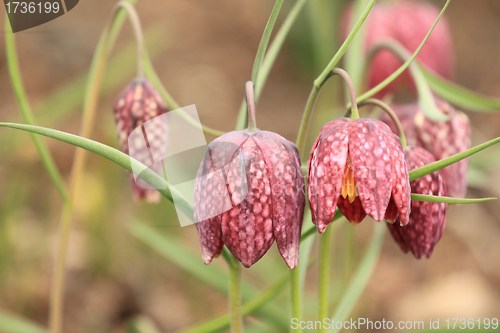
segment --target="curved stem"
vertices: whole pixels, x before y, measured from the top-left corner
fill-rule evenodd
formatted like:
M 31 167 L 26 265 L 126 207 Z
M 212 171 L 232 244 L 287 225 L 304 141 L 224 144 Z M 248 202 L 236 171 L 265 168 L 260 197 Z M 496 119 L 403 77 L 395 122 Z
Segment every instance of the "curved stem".
M 300 155 L 304 157 L 304 151 L 306 140 L 307 134 L 311 120 L 314 107 L 320 90 L 322 86 L 316 87 L 314 84 L 309 96 L 303 115 L 302 120 L 300 125 L 296 142 Z
M 393 73 L 387 78 L 376 86 L 363 94 L 357 98 L 358 103 L 372 96 L 380 91 L 393 81 L 402 73 L 406 70 L 417 56 L 420 51 L 429 37 L 436 25 L 444 13 L 451 0 L 447 0 L 440 13 L 432 26 L 429 31 L 413 54 L 408 58 L 406 60 L 402 66 L 401 66 Z
M 180 105 L 175 101 L 162 84 L 153 68 L 151 61 L 147 53 L 144 49 L 143 35 L 140 20 L 134 6 L 124 1 L 121 1 L 115 5 L 112 16 L 121 8 L 126 10 L 135 34 L 137 46 L 137 63 L 138 77 L 144 77 L 145 74 L 156 88 L 165 102 L 171 110 L 179 109 Z M 195 127 L 201 126 L 202 131 L 207 134 L 217 137 L 226 134 L 222 131 L 216 130 L 199 123 L 190 116 L 181 111 L 180 115 L 186 122 Z
M 80 149 L 76 149 L 72 167 L 68 199 L 64 204 L 61 217 L 58 240 L 58 249 L 54 266 L 54 270 L 52 280 L 50 306 L 50 329 L 51 333 L 60 333 L 62 330 L 62 319 L 64 292 L 64 280 L 67 251 L 72 225 L 73 204 L 78 193 L 80 177 L 83 171 L 86 159 L 86 150 Z M 90 71 L 88 83 L 86 87 L 84 102 L 83 120 L 80 132 L 82 137 L 89 137 L 92 131 L 94 121 L 96 112 L 100 86 L 105 66 L 110 50 L 121 27 L 125 18 L 124 13 L 115 11 L 111 27 L 107 26 L 102 34 L 95 52 Z
M 249 133 L 255 132 L 257 128 L 256 123 L 255 104 L 254 89 L 254 85 L 252 81 L 248 81 L 246 84 L 246 96 L 248 115 L 248 129 Z
M 447 120 L 451 117 L 443 114 L 437 106 L 431 90 L 422 72 L 415 62 L 409 65 L 409 71 L 417 89 L 418 93 L 419 104 L 426 115 L 432 120 L 441 121 Z M 390 51 L 395 55 L 403 62 L 412 57 L 411 54 L 398 42 L 395 40 L 385 40 L 374 45 L 369 54 L 368 61 L 372 59 L 375 53 L 382 49 L 386 49 Z
M 5 37 L 6 59 L 8 69 L 12 87 L 23 118 L 26 123 L 30 125 L 34 125 L 35 121 L 28 98 L 25 91 L 16 51 L 15 38 L 8 20 L 6 18 L 5 23 Z M 32 134 L 31 136 L 42 162 L 49 175 L 64 201 L 69 197 L 63 179 L 56 166 L 51 154 L 42 139 L 36 135 Z
M 327 228 L 321 237 L 320 249 L 319 278 L 318 299 L 319 303 L 319 307 L 318 320 L 322 321 L 324 319 L 329 317 L 329 299 L 330 291 L 329 293 L 330 273 L 331 251 L 331 231 L 330 233 L 331 227 Z M 326 332 L 327 330 L 322 326 L 320 332 Z
M 267 48 L 273 29 L 282 6 L 284 0 L 276 0 L 275 4 L 273 8 L 270 16 L 265 28 L 259 44 L 257 52 L 252 71 L 252 80 L 255 84 L 259 82 L 258 78 L 260 74 L 260 70 Z M 243 130 L 247 121 L 247 113 L 244 107 L 245 106 L 241 106 L 237 121 L 236 130 Z
M 255 99 L 257 103 L 259 99 L 270 72 L 279 53 L 290 30 L 304 5 L 309 0 L 298 0 L 288 14 L 286 18 L 276 34 L 263 59 L 255 84 Z M 237 123 L 237 129 L 243 129 L 245 125 L 247 115 L 246 110 L 246 102 L 243 100 L 240 106 Z
M 344 54 L 368 15 L 376 0 L 370 0 L 366 6 L 363 12 L 351 31 L 337 52 L 323 71 L 319 76 L 314 82 L 315 87 L 320 87 L 326 80 L 332 70 L 333 70 Z
M 379 107 L 385 111 L 390 117 L 394 123 L 398 131 L 399 136 L 401 140 L 402 145 L 403 149 L 407 147 L 407 143 L 403 127 L 399 119 L 393 110 L 384 102 L 380 100 L 372 98 L 370 98 L 360 103 L 359 106 L 360 107 L 367 105 L 374 105 Z
M 132 26 L 135 35 L 137 47 L 137 69 L 138 73 L 137 76 L 141 78 L 144 76 L 143 63 L 142 58 L 143 60 L 143 50 L 144 40 L 140 20 L 134 6 L 129 3 L 124 1 L 119 1 L 114 7 L 112 12 L 111 17 L 114 17 L 119 9 L 123 9 L 126 10 Z
M 242 313 L 241 306 L 241 265 L 233 256 L 233 262 L 229 266 L 230 271 L 229 288 L 229 307 L 231 327 L 231 333 L 242 333 L 243 331 Z
M 291 276 L 291 291 L 292 313 L 292 318 L 297 319 L 298 323 L 302 321 L 302 296 L 300 278 L 300 268 L 299 270 L 300 262 L 297 267 L 290 272 Z M 302 329 L 301 330 L 300 326 L 292 332 L 296 332 L 301 333 Z
M 342 77 L 342 78 L 345 82 L 348 88 L 349 93 L 351 102 L 351 119 L 357 119 L 359 118 L 359 114 L 356 101 L 356 94 L 354 85 L 350 77 L 346 71 L 340 68 L 334 68 L 332 71 L 332 75 L 338 75 Z

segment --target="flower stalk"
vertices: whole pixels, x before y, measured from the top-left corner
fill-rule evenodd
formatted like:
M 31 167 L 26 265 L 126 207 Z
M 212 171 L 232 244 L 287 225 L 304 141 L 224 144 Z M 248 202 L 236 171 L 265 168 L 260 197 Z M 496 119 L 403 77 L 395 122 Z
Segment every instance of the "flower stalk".
M 252 81 L 248 81 L 246 84 L 246 99 L 247 103 L 248 119 L 248 132 L 251 133 L 255 132 L 257 129 L 256 121 L 255 106 L 254 85 Z
M 329 302 L 330 290 L 329 286 L 330 282 L 330 275 L 331 253 L 331 228 L 327 228 L 321 237 L 320 248 L 319 278 L 318 299 L 319 309 L 318 316 L 318 320 L 322 320 L 329 317 Z M 327 331 L 322 325 L 320 332 L 325 332 Z
M 229 284 L 229 307 L 231 327 L 231 333 L 243 333 L 244 331 L 243 326 L 241 304 L 241 264 L 234 257 L 232 262 L 229 266 L 230 273 Z
M 386 112 L 394 123 L 397 129 L 399 137 L 400 137 L 403 149 L 407 147 L 407 143 L 406 138 L 403 127 L 399 119 L 395 113 L 389 105 L 382 101 L 377 99 L 371 98 L 370 98 L 357 105 L 360 107 L 367 105 L 372 105 L 380 107 L 385 112 Z

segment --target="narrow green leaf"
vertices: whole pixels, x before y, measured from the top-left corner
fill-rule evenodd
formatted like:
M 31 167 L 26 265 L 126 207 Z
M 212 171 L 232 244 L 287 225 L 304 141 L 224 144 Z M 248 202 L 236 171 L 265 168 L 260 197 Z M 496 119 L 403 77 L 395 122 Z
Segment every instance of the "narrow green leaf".
M 0 314 L 0 332 L 9 333 L 47 333 L 49 331 L 25 319 L 15 315 L 2 311 Z
M 228 293 L 227 287 L 228 273 L 224 272 L 214 265 L 204 265 L 201 259 L 201 255 L 195 254 L 189 250 L 180 242 L 173 237 L 168 236 L 164 233 L 160 234 L 151 227 L 138 221 L 134 221 L 128 228 L 130 233 L 142 241 L 171 262 L 188 273 L 195 278 L 225 295 Z M 259 310 L 259 314 L 278 327 L 284 328 L 288 327 L 288 323 L 281 309 L 269 303 L 264 310 Z M 241 286 L 242 290 L 242 296 L 244 300 L 249 300 L 259 293 L 257 289 L 251 285 L 243 281 Z
M 256 87 L 260 74 L 260 70 L 267 48 L 273 29 L 282 6 L 284 0 L 276 0 L 275 4 L 272 11 L 261 38 L 254 63 L 252 73 L 252 81 Z M 246 103 L 243 103 L 238 116 L 236 128 L 238 130 L 244 129 L 247 121 Z M 255 95 L 255 101 L 259 100 Z M 259 88 L 257 86 L 256 91 Z
M 270 287 L 263 292 L 246 303 L 242 305 L 242 315 L 245 317 L 255 312 L 267 303 L 273 299 L 281 292 L 282 292 L 289 279 L 288 273 L 282 278 L 280 279 Z M 229 314 L 225 314 L 218 317 L 197 326 L 196 326 L 180 332 L 183 333 L 212 333 L 219 332 L 230 327 L 230 323 Z
M 260 73 L 260 69 L 266 52 L 273 29 L 282 6 L 284 0 L 276 0 L 276 1 L 267 24 L 265 28 L 259 45 L 254 64 L 252 74 L 252 80 L 255 85 L 258 81 L 258 77 Z
M 321 87 L 330 73 L 340 60 L 344 54 L 357 33 L 366 19 L 376 1 L 377 0 L 370 0 L 366 6 L 363 12 L 346 39 L 333 57 L 330 62 L 319 76 L 314 82 L 314 87 Z
M 315 237 L 316 226 L 312 224 L 312 220 L 311 213 L 310 209 L 307 209 L 304 218 L 303 223 L 306 225 L 312 225 L 313 233 L 311 238 L 305 235 L 310 231 L 303 232 L 300 244 L 299 262 L 300 264 L 298 268 L 300 272 L 300 280 L 301 288 L 303 288 L 308 266 L 309 268 L 309 261 L 310 255 L 314 241 Z
M 495 144 L 500 142 L 500 137 L 495 139 L 491 140 L 472 148 L 463 152 L 456 154 L 444 159 L 434 162 L 422 167 L 409 171 L 409 177 L 410 181 L 417 179 L 433 172 L 441 169 L 477 153 Z
M 173 200 L 171 191 L 175 191 L 175 189 L 171 189 L 165 179 L 164 179 L 141 163 L 120 151 L 116 149 L 95 141 L 75 135 L 52 129 L 41 127 L 22 124 L 6 123 L 0 123 L 0 126 L 23 130 L 29 132 L 38 134 L 52 138 L 77 146 L 106 158 L 131 172 L 134 170 L 143 170 L 139 176 L 149 184 L 155 187 L 164 196 L 171 201 Z M 182 195 L 176 193 L 176 197 L 180 198 L 176 201 L 176 205 L 182 209 L 185 214 L 193 220 L 193 208 L 187 200 L 183 199 Z
M 500 111 L 500 99 L 481 95 L 470 90 L 455 83 L 445 79 L 431 72 L 430 70 L 426 69 L 422 66 L 420 66 L 422 72 L 426 80 L 432 89 L 438 96 L 459 107 L 473 111 L 483 111 L 485 112 Z
M 18 104 L 25 122 L 34 126 L 35 121 L 28 98 L 25 91 L 17 56 L 14 34 L 12 32 L 9 20 L 5 19 L 5 26 L 6 31 L 5 35 L 6 59 L 11 82 L 15 95 Z M 68 198 L 68 194 L 62 178 L 47 147 L 40 137 L 33 134 L 31 136 L 40 158 L 49 176 L 65 202 Z
M 259 71 L 257 78 L 255 90 L 255 100 L 258 101 L 271 70 L 280 51 L 294 23 L 305 4 L 309 0 L 297 0 L 293 7 L 287 15 L 283 23 L 280 27 L 266 53 Z
M 469 198 L 455 198 L 442 196 L 438 196 L 418 194 L 412 193 L 411 198 L 412 201 L 431 202 L 445 203 L 456 204 L 466 204 L 479 203 L 498 199 L 493 197 L 489 198 L 479 198 L 475 199 Z
M 380 91 L 388 85 L 398 77 L 402 73 L 406 70 L 416 57 L 426 42 L 438 22 L 448 6 L 451 0 L 447 0 L 443 8 L 429 31 L 419 46 L 412 55 L 406 62 L 387 78 L 376 86 L 374 87 L 357 98 L 357 103 L 360 103 L 371 97 Z
M 374 233 L 372 239 L 365 252 L 358 267 L 344 293 L 335 312 L 332 317 L 337 321 L 342 321 L 346 320 L 357 302 L 370 279 L 379 257 L 386 229 L 385 225 L 381 224 L 374 224 Z M 341 330 L 333 328 L 329 332 L 338 332 Z

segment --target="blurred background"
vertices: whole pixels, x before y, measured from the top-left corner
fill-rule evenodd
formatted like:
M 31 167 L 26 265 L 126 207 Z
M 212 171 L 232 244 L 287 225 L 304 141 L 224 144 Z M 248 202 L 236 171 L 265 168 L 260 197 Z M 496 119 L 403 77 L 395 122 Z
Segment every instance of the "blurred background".
M 226 297 L 216 287 L 206 285 L 190 272 L 183 269 L 178 243 L 191 250 L 204 273 L 195 226 L 180 228 L 173 206 L 165 198 L 157 205 L 134 205 L 125 170 L 98 156 L 90 154 L 75 209 L 75 221 L 69 248 L 64 332 L 125 332 L 130 322 L 140 317 L 147 318 L 162 332 L 177 332 L 227 311 Z M 159 76 L 168 90 L 181 105 L 196 104 L 203 124 L 225 131 L 233 130 L 244 91 L 244 84 L 250 77 L 256 50 L 273 4 L 270 0 L 241 1 L 225 0 L 198 1 L 194 0 L 142 0 L 135 6 L 142 21 L 147 47 Z M 431 259 L 416 260 L 413 256 L 403 254 L 391 237 L 387 235 L 377 268 L 352 317 L 367 317 L 373 320 L 424 320 L 453 317 L 475 318 L 500 317 L 500 208 L 495 201 L 480 204 L 451 206 L 445 232 Z M 28 133 L 0 128 L 0 310 L 26 317 L 42 326 L 47 326 L 51 275 L 62 202 L 44 169 Z M 80 129 L 84 86 L 92 55 L 115 1 L 83 0 L 71 12 L 52 22 L 16 34 L 19 59 L 25 85 L 39 125 L 74 133 Z M 294 142 L 312 82 L 339 46 L 338 21 L 346 1 L 311 0 L 300 16 L 275 65 L 258 105 L 257 118 L 259 128 L 276 132 Z M 454 42 L 458 83 L 482 94 L 500 97 L 500 3 L 496 0 L 454 0 L 446 12 Z M 135 75 L 135 47 L 132 31 L 127 21 L 120 35 L 106 72 L 92 139 L 117 147 L 112 107 L 116 96 Z M 333 262 L 332 299 L 336 300 L 370 237 L 373 222 L 368 219 L 356 228 L 343 223 L 335 227 L 336 248 Z M 500 147 L 495 147 L 470 158 L 470 197 L 500 196 Z M 244 270 L 244 277 L 258 287 L 264 288 L 286 273 L 286 267 L 274 245 L 267 255 L 250 270 Z M 307 149 L 311 147 L 321 125 L 339 115 L 339 99 L 343 94 L 338 83 L 328 83 L 323 90 L 311 129 Z M 0 42 L 0 120 L 23 123 L 11 86 L 5 62 L 5 44 Z M 475 113 L 467 111 L 472 123 L 472 145 L 500 136 L 500 113 Z M 54 140 L 45 139 L 63 176 L 69 180 L 74 147 Z M 247 319 L 250 332 L 286 332 L 288 308 L 280 306 L 285 323 L 273 323 L 258 314 Z M 313 264 L 306 278 L 306 319 L 315 320 L 317 265 Z M 355 250 L 347 254 L 340 251 L 351 236 Z M 287 304 L 289 295 L 286 288 L 274 304 Z M 226 273 L 225 263 L 219 258 L 210 265 Z M 278 25 L 292 5 L 293 1 L 285 1 Z M 310 255 L 317 257 L 316 243 Z M 439 7 L 445 1 L 433 1 Z

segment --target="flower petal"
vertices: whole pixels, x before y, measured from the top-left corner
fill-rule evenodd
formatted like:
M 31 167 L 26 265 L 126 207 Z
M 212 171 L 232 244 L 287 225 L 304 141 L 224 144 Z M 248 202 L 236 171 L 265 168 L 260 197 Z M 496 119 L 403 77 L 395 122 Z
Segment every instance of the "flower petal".
M 351 159 L 353 173 L 360 199 L 366 214 L 378 221 L 383 219 L 391 196 L 393 167 L 392 159 L 400 157 L 390 136 L 392 134 L 387 132 L 380 121 L 360 118 L 352 121 L 348 123 L 349 139 L 349 155 Z
M 299 245 L 305 204 L 304 181 L 302 174 L 300 160 L 297 149 L 294 145 L 284 138 L 274 133 L 261 131 L 254 134 L 255 142 L 259 147 L 266 163 L 271 186 L 271 194 L 273 230 L 277 245 L 279 251 L 289 268 L 293 269 L 297 266 L 299 259 Z
M 356 196 L 355 200 L 351 204 L 348 199 L 340 196 L 337 203 L 339 209 L 348 221 L 354 224 L 360 223 L 366 216 L 366 214 L 361 203 L 359 196 Z
M 268 250 L 274 241 L 273 226 L 272 221 L 273 217 L 271 184 L 264 156 L 251 136 L 240 148 L 243 158 L 242 166 L 246 177 L 246 182 L 242 181 L 241 169 L 234 164 L 227 168 L 227 181 L 233 207 L 230 211 L 223 213 L 221 223 L 222 234 L 224 242 L 230 251 L 245 267 L 249 267 L 259 260 Z M 241 196 L 240 189 L 246 187 L 246 197 Z
M 342 181 L 347 161 L 348 133 L 347 129 L 349 118 L 340 118 L 325 125 L 319 135 L 311 152 L 309 163 L 308 178 L 308 194 L 313 220 L 317 225 L 318 231 L 322 234 L 335 215 L 336 205 L 342 189 Z
M 221 252 L 223 244 L 222 240 L 221 225 L 222 213 L 229 211 L 233 208 L 231 197 L 226 179 L 226 169 L 228 165 L 237 165 L 238 163 L 234 161 L 239 151 L 239 146 L 248 139 L 248 135 L 242 132 L 231 132 L 218 138 L 209 144 L 205 157 L 198 170 L 194 191 L 194 216 L 199 236 L 203 261 L 207 264 L 211 262 L 213 258 Z
M 435 245 L 441 237 L 445 224 L 447 203 L 442 203 L 424 202 L 412 201 L 411 206 L 411 212 L 408 225 L 402 226 L 398 223 L 400 218 L 393 224 L 388 226 L 392 234 L 402 249 L 407 253 L 409 249 L 418 260 L 425 255 L 430 258 Z M 445 186 L 443 180 L 438 171 L 411 182 L 411 190 L 413 193 L 445 196 Z M 412 170 L 430 163 L 436 161 L 430 153 L 419 147 L 409 147 L 405 152 L 406 159 L 408 163 L 408 167 Z

